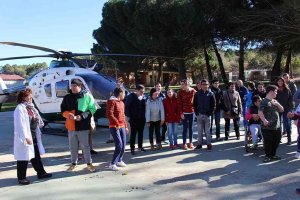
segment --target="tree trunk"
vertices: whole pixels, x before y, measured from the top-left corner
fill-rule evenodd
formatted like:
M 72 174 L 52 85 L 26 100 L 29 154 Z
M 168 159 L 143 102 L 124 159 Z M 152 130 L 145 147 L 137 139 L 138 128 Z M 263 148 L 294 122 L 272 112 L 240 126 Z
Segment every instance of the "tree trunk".
M 187 78 L 186 73 L 185 63 L 184 59 L 180 59 L 182 60 L 178 60 L 179 65 L 178 68 L 180 79 L 180 80 L 185 79 Z
M 228 81 L 225 71 L 221 56 L 218 51 L 218 49 L 213 39 L 212 41 L 213 47 L 218 61 L 221 74 L 222 78 L 224 83 L 228 83 Z
M 277 78 L 281 75 L 281 62 L 284 51 L 282 46 L 279 46 L 277 50 L 277 53 L 273 68 L 272 68 L 270 81 L 274 83 Z
M 287 58 L 285 68 L 285 73 L 286 73 L 290 74 L 291 72 L 290 68 L 291 64 L 292 50 L 291 46 L 288 50 Z
M 245 81 L 244 63 L 244 59 L 245 47 L 245 40 L 242 36 L 240 39 L 239 57 L 239 79 Z
M 212 72 L 209 60 L 209 56 L 207 51 L 205 41 L 203 47 L 203 48 L 205 59 L 207 71 L 208 76 L 209 80 L 212 80 L 213 78 Z
M 160 58 L 158 62 L 159 64 L 158 73 L 157 84 L 159 81 L 162 85 L 162 78 L 163 66 L 164 60 L 163 62 Z

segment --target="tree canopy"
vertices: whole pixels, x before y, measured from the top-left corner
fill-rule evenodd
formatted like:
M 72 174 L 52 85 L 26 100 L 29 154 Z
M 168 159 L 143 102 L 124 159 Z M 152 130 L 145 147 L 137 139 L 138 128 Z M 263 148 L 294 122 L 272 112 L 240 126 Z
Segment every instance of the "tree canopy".
M 101 26 L 92 33 L 97 42 L 92 49 L 92 53 L 118 53 L 141 54 L 176 57 L 184 58 L 184 62 L 177 62 L 178 71 L 184 74 L 186 69 L 197 70 L 211 80 L 216 72 L 222 76 L 223 81 L 228 81 L 224 70 L 231 71 L 234 63 L 239 71 L 239 78 L 244 79 L 244 67 L 252 66 L 272 68 L 272 77 L 279 76 L 282 70 L 289 72 L 293 61 L 291 54 L 299 52 L 300 36 L 300 2 L 296 0 L 251 0 L 247 1 L 233 0 L 147 0 L 143 1 L 135 0 L 108 0 L 103 7 Z M 138 66 L 142 59 L 128 59 L 132 62 L 127 62 L 133 68 Z M 161 63 L 168 61 L 162 58 L 157 61 Z
M 40 71 L 47 68 L 48 67 L 47 63 L 43 62 L 44 63 L 35 63 L 27 65 L 11 65 L 7 64 L 3 66 L 0 66 L 1 72 L 2 73 L 12 74 L 16 74 L 21 76 L 25 78 L 26 78 L 32 75 L 36 72 Z

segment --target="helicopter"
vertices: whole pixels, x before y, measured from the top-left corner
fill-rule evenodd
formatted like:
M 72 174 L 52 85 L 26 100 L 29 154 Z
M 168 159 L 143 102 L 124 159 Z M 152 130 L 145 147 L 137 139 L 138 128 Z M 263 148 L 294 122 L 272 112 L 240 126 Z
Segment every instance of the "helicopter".
M 37 46 L 11 42 L 0 42 L 2 44 L 24 47 L 36 49 L 52 53 L 47 55 L 25 56 L 5 58 L 1 58 L 0 61 L 18 59 L 41 57 L 52 57 L 57 59 L 50 62 L 49 68 L 38 72 L 28 78 L 26 85 L 24 85 L 7 89 L 2 80 L 1 83 L 2 94 L 0 96 L 0 103 L 12 101 L 12 96 L 16 96 L 16 93 L 28 87 L 32 89 L 33 93 L 33 101 L 43 120 L 47 123 L 53 122 L 56 123 L 61 123 L 65 121 L 60 112 L 60 105 L 65 95 L 69 93 L 70 86 L 72 79 L 80 79 L 83 84 L 83 89 L 92 94 L 95 100 L 97 110 L 94 116 L 95 120 L 98 120 L 102 118 L 105 120 L 105 112 L 106 100 L 110 97 L 111 93 L 117 85 L 116 80 L 111 77 L 93 71 L 99 66 L 94 60 L 76 59 L 72 57 L 84 55 L 82 54 L 74 54 L 70 52 L 62 51 L 56 51 L 48 48 Z
M 0 96 L 0 104 L 8 101 L 9 96 L 16 95 L 17 92 L 23 90 L 27 87 L 31 88 L 33 92 L 33 102 L 46 124 L 50 123 L 62 123 L 66 120 L 62 116 L 60 110 L 60 106 L 64 96 L 69 93 L 70 86 L 72 79 L 80 79 L 83 84 L 84 90 L 93 95 L 97 107 L 97 111 L 94 115 L 95 121 L 100 125 L 107 125 L 107 120 L 105 114 L 106 101 L 111 95 L 113 90 L 119 83 L 113 78 L 98 72 L 101 67 L 95 60 L 77 59 L 74 57 L 85 56 L 104 56 L 139 57 L 145 58 L 150 57 L 155 58 L 160 57 L 170 59 L 183 59 L 181 58 L 144 55 L 122 54 L 103 54 L 81 53 L 73 53 L 69 51 L 57 51 L 49 48 L 21 43 L 11 42 L 0 42 L 0 44 L 29 48 L 39 50 L 50 53 L 51 54 L 42 55 L 22 56 L 16 57 L 0 58 L 0 61 L 31 58 L 42 57 L 52 57 L 56 59 L 50 62 L 49 68 L 38 72 L 28 78 L 26 85 L 15 88 L 6 89 Z M 125 87 L 125 93 L 129 93 Z

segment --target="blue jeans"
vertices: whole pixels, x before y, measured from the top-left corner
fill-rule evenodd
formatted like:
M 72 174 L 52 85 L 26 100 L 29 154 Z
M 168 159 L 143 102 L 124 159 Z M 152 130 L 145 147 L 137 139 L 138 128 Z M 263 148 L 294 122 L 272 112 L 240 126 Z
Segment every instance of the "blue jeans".
M 167 123 L 168 131 L 168 137 L 170 145 L 177 145 L 177 129 L 178 123 Z
M 297 144 L 297 152 L 299 152 L 300 154 L 300 127 L 298 127 L 298 131 Z
M 126 142 L 126 132 L 125 128 L 118 128 L 120 129 L 114 128 L 110 128 L 110 131 L 112 136 L 114 140 L 115 146 L 115 150 L 113 156 L 113 158 L 111 164 L 115 164 L 122 161 L 125 150 Z
M 213 122 L 215 119 L 216 133 L 216 137 L 219 138 L 220 138 L 220 119 L 221 111 L 219 110 L 217 111 L 215 111 L 211 117 L 211 121 L 210 132 L 212 136 L 212 130 Z
M 281 130 L 282 132 L 285 131 L 287 132 L 288 141 L 289 140 L 291 139 L 291 121 L 287 116 L 287 112 L 284 112 L 280 114 L 280 124 L 282 121 L 283 125 Z
M 257 144 L 258 142 L 258 135 L 260 134 L 262 137 L 261 126 L 260 124 L 251 124 L 249 127 L 251 134 L 252 138 L 252 142 L 253 144 Z
M 189 139 L 191 144 L 193 140 L 193 130 L 192 132 L 194 117 L 194 113 L 190 113 L 192 114 L 184 114 L 185 119 L 182 120 L 183 124 L 183 134 L 182 132 L 183 140 L 183 144 L 186 144 L 187 133 L 187 129 L 189 129 Z
M 242 104 L 242 109 L 243 123 L 244 128 L 246 128 L 248 124 L 247 120 L 245 119 L 246 111 L 247 111 L 246 108 L 246 104 L 244 104 L 246 103 Z M 240 123 L 240 117 L 239 119 L 239 125 Z

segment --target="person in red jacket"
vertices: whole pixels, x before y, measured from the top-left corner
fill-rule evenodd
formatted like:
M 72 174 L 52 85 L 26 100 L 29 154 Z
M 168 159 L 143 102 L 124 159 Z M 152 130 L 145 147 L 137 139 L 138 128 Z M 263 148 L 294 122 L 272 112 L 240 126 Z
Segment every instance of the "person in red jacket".
M 125 151 L 126 141 L 126 134 L 128 130 L 125 118 L 125 114 L 124 105 L 123 101 L 125 94 L 124 90 L 120 88 L 115 88 L 114 93 L 113 91 L 114 96 L 111 96 L 109 100 L 107 102 L 106 114 L 109 121 L 109 126 L 111 134 L 115 142 L 115 149 L 112 161 L 110 165 L 109 166 L 110 169 L 114 171 L 118 171 L 120 169 L 117 167 L 126 167 L 126 165 L 123 161 L 123 156 Z
M 194 109 L 193 105 L 194 97 L 196 92 L 195 89 L 191 88 L 187 80 L 182 80 L 181 83 L 181 89 L 178 93 L 178 107 L 180 116 L 183 122 L 183 134 L 182 132 L 183 140 L 183 150 L 187 150 L 186 140 L 187 134 L 187 129 L 189 129 L 189 142 L 190 140 L 189 148 L 192 149 L 194 148 L 192 143 L 193 137 L 192 138 L 193 134 L 192 128 L 194 119 Z
M 177 128 L 178 124 L 180 121 L 180 117 L 178 109 L 177 100 L 176 96 L 173 91 L 172 89 L 168 89 L 167 92 L 167 96 L 163 101 L 164 108 L 165 112 L 165 122 L 167 123 L 168 131 L 168 137 L 170 145 L 170 149 L 178 148 L 179 146 L 177 142 Z

